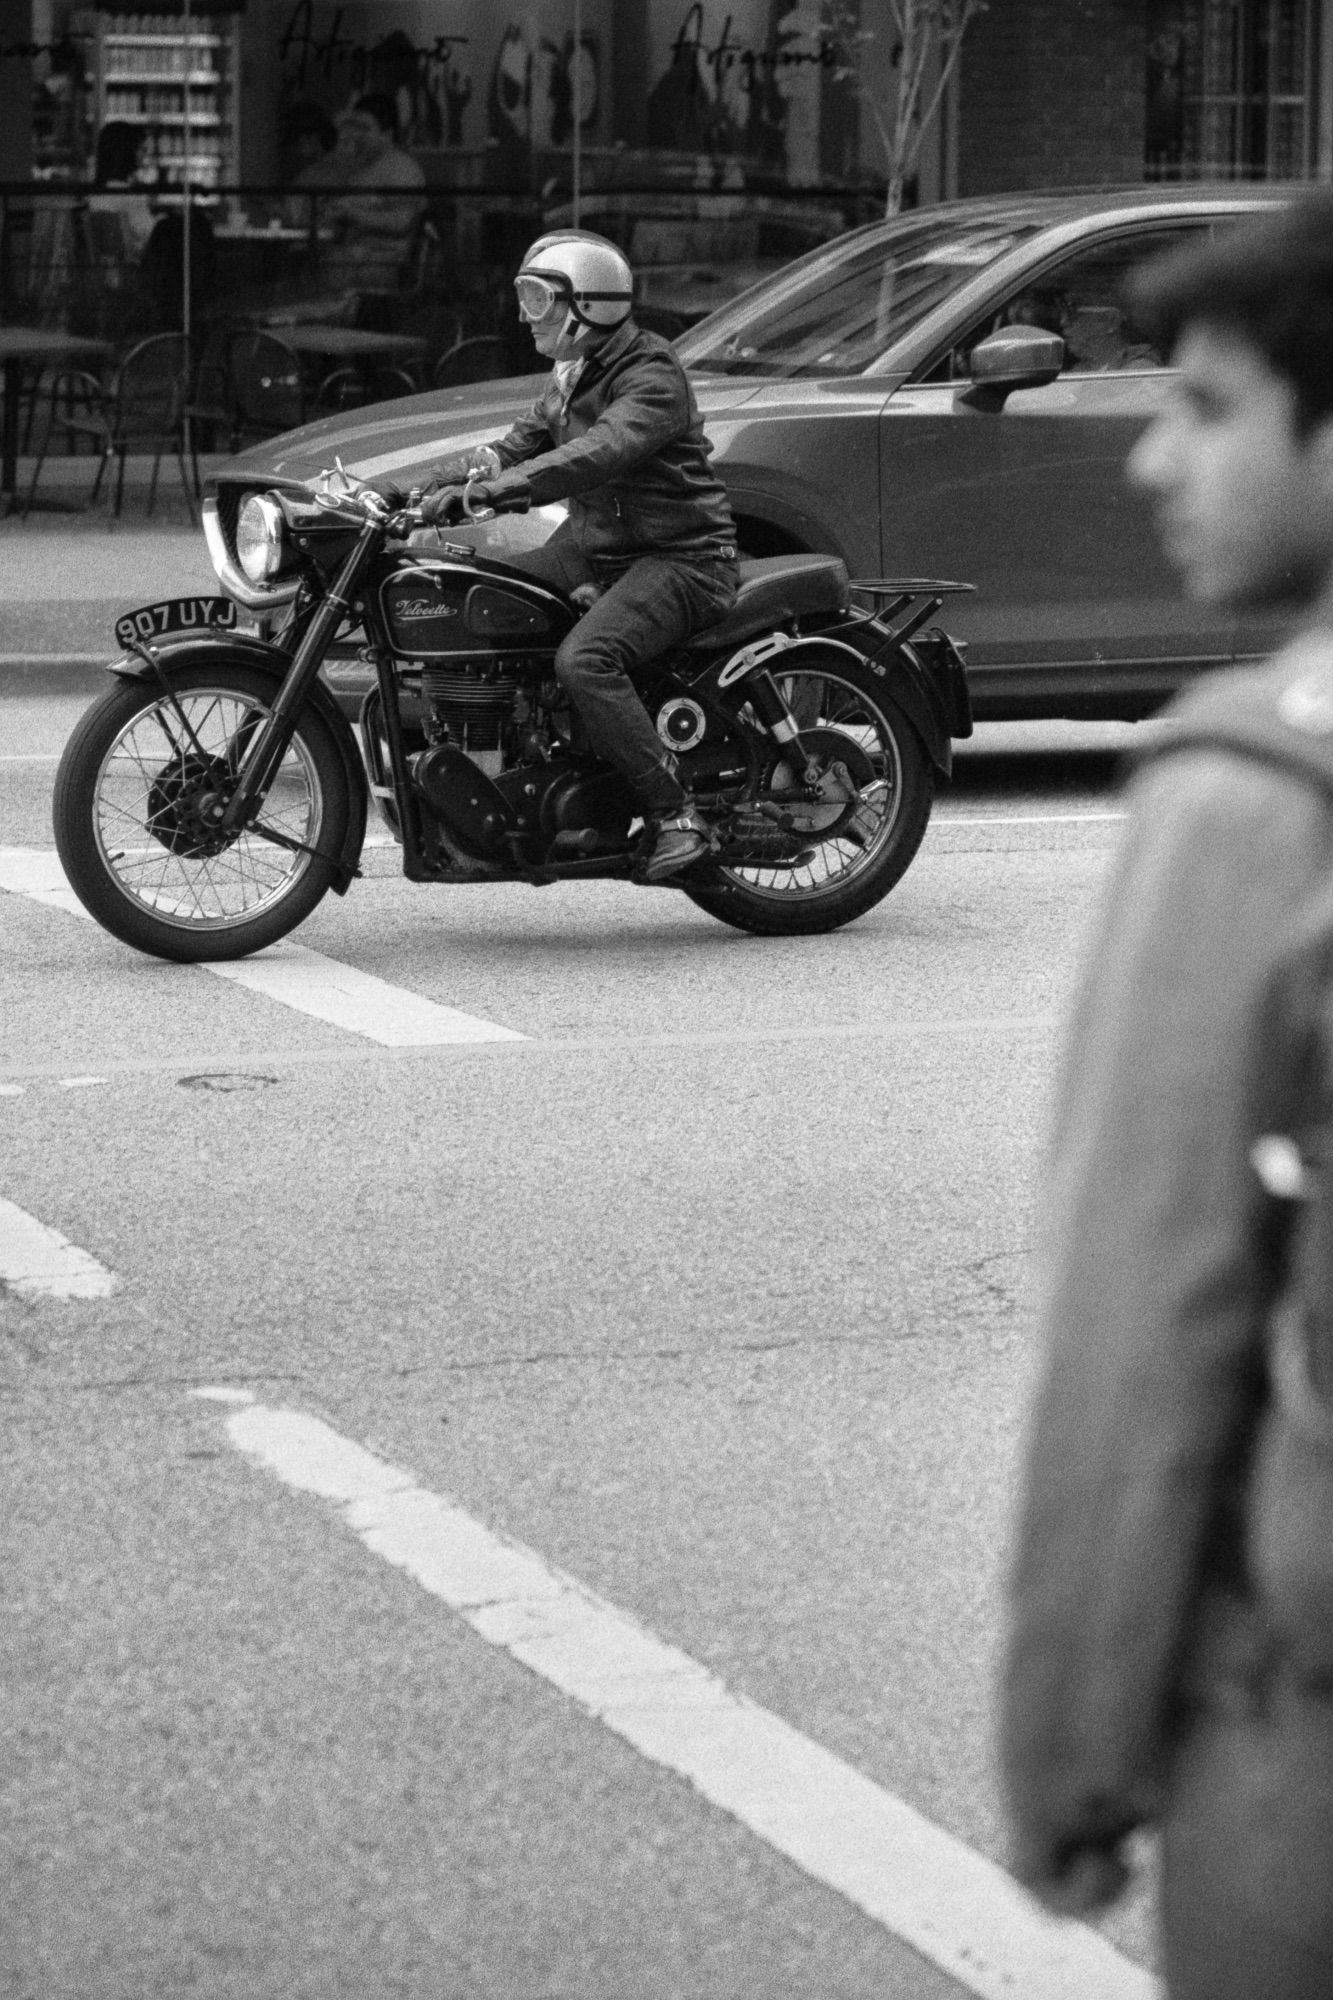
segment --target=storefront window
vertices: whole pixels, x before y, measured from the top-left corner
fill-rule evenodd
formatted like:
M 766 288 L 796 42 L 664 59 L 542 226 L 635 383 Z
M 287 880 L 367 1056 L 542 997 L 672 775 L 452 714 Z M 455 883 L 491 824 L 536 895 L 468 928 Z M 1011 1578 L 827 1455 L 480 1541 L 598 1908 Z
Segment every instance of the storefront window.
M 1157 180 L 1261 180 L 1305 177 L 1312 171 L 1315 122 L 1314 0 L 1149 0 L 1148 19 L 1146 178 Z

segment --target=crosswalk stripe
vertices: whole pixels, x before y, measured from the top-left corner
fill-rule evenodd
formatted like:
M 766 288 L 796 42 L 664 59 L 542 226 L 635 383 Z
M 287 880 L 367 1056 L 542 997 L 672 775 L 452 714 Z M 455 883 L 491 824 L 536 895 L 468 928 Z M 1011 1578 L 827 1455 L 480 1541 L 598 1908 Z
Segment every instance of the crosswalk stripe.
M 208 964 L 202 970 L 387 1047 L 398 1047 L 524 1040 L 517 1031 L 435 1002 L 300 945 L 285 942 L 246 959 Z
M 10 1201 L 0 1198 L 0 1286 L 22 1296 L 44 1296 L 67 1299 L 94 1299 L 108 1296 L 117 1288 L 118 1278 L 87 1252 Z
M 386 1047 L 421 1047 L 526 1040 L 517 1031 L 409 991 L 304 946 L 285 941 L 247 959 L 202 963 L 196 968 Z M 0 847 L 0 888 L 83 918 L 88 915 L 67 881 L 55 850 Z
M 1000 1868 L 777 1716 L 730 1690 L 716 1675 L 517 1541 L 496 1534 L 450 1501 L 307 1413 L 249 1403 L 225 1419 L 236 1448 L 289 1486 L 339 1505 L 343 1523 L 369 1548 L 459 1614 L 478 1635 L 568 1696 L 647 1759 L 686 1778 L 703 1796 L 935 1963 L 982 2000 L 1154 2000 L 1157 1982 L 1093 1930 L 1046 1916 Z M 218 1387 L 193 1392 L 212 1401 L 237 1403 L 239 1392 Z

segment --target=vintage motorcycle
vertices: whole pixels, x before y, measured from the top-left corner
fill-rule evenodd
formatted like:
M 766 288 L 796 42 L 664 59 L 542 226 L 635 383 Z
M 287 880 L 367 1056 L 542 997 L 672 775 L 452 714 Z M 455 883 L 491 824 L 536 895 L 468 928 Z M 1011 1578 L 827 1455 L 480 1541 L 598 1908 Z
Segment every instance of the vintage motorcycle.
M 615 770 L 590 753 L 553 670 L 553 656 L 580 607 L 520 569 L 426 530 L 411 504 L 395 505 L 339 467 L 311 482 L 273 480 L 263 492 L 221 486 L 205 507 L 205 534 L 225 597 L 170 600 L 120 619 L 114 686 L 85 712 L 63 752 L 54 792 L 55 842 L 70 882 L 89 912 L 112 934 L 142 951 L 178 961 L 235 959 L 273 944 L 305 919 L 330 888 L 343 894 L 357 876 L 371 797 L 393 830 L 409 880 L 442 884 L 635 879 L 649 844 L 633 799 Z M 965 675 L 957 646 L 929 621 L 960 583 L 849 579 L 837 558 L 797 554 L 741 563 L 740 597 L 728 615 L 656 665 L 641 686 L 647 707 L 712 830 L 709 853 L 667 882 L 715 917 L 752 933 L 826 932 L 863 914 L 889 891 L 911 863 L 928 822 L 936 774 L 949 772 L 952 740 L 972 730 Z M 359 740 L 320 669 L 351 642 L 375 677 L 359 706 Z

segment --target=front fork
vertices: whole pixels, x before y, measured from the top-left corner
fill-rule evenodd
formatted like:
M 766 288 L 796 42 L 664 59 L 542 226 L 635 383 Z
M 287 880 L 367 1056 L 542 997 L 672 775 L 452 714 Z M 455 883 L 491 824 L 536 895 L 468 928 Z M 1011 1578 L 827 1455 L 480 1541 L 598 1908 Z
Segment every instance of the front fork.
M 242 758 L 235 787 L 218 820 L 219 831 L 230 834 L 239 833 L 253 819 L 291 741 L 297 719 L 324 661 L 326 652 L 345 616 L 350 616 L 353 599 L 364 569 L 383 537 L 382 523 L 368 519 L 331 588 L 326 592 L 305 631 L 267 718 L 254 734 Z

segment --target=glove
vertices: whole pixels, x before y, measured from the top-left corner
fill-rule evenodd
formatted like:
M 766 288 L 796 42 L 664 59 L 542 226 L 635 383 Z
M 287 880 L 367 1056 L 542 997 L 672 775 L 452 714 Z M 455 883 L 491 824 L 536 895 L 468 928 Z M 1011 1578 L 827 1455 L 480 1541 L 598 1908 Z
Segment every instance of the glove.
M 423 522 L 432 525 L 455 525 L 465 518 L 463 504 L 464 487 L 457 484 L 444 484 L 430 490 L 423 498 L 420 509 Z
M 468 518 L 468 509 L 505 507 L 517 512 L 526 509 L 530 486 L 526 478 L 516 473 L 509 473 L 487 480 L 472 480 L 465 486 L 446 484 L 428 493 L 422 503 L 422 519 L 431 525 L 455 525 Z
M 366 482 L 388 505 L 391 510 L 396 512 L 408 505 L 410 496 L 407 491 L 389 479 Z

